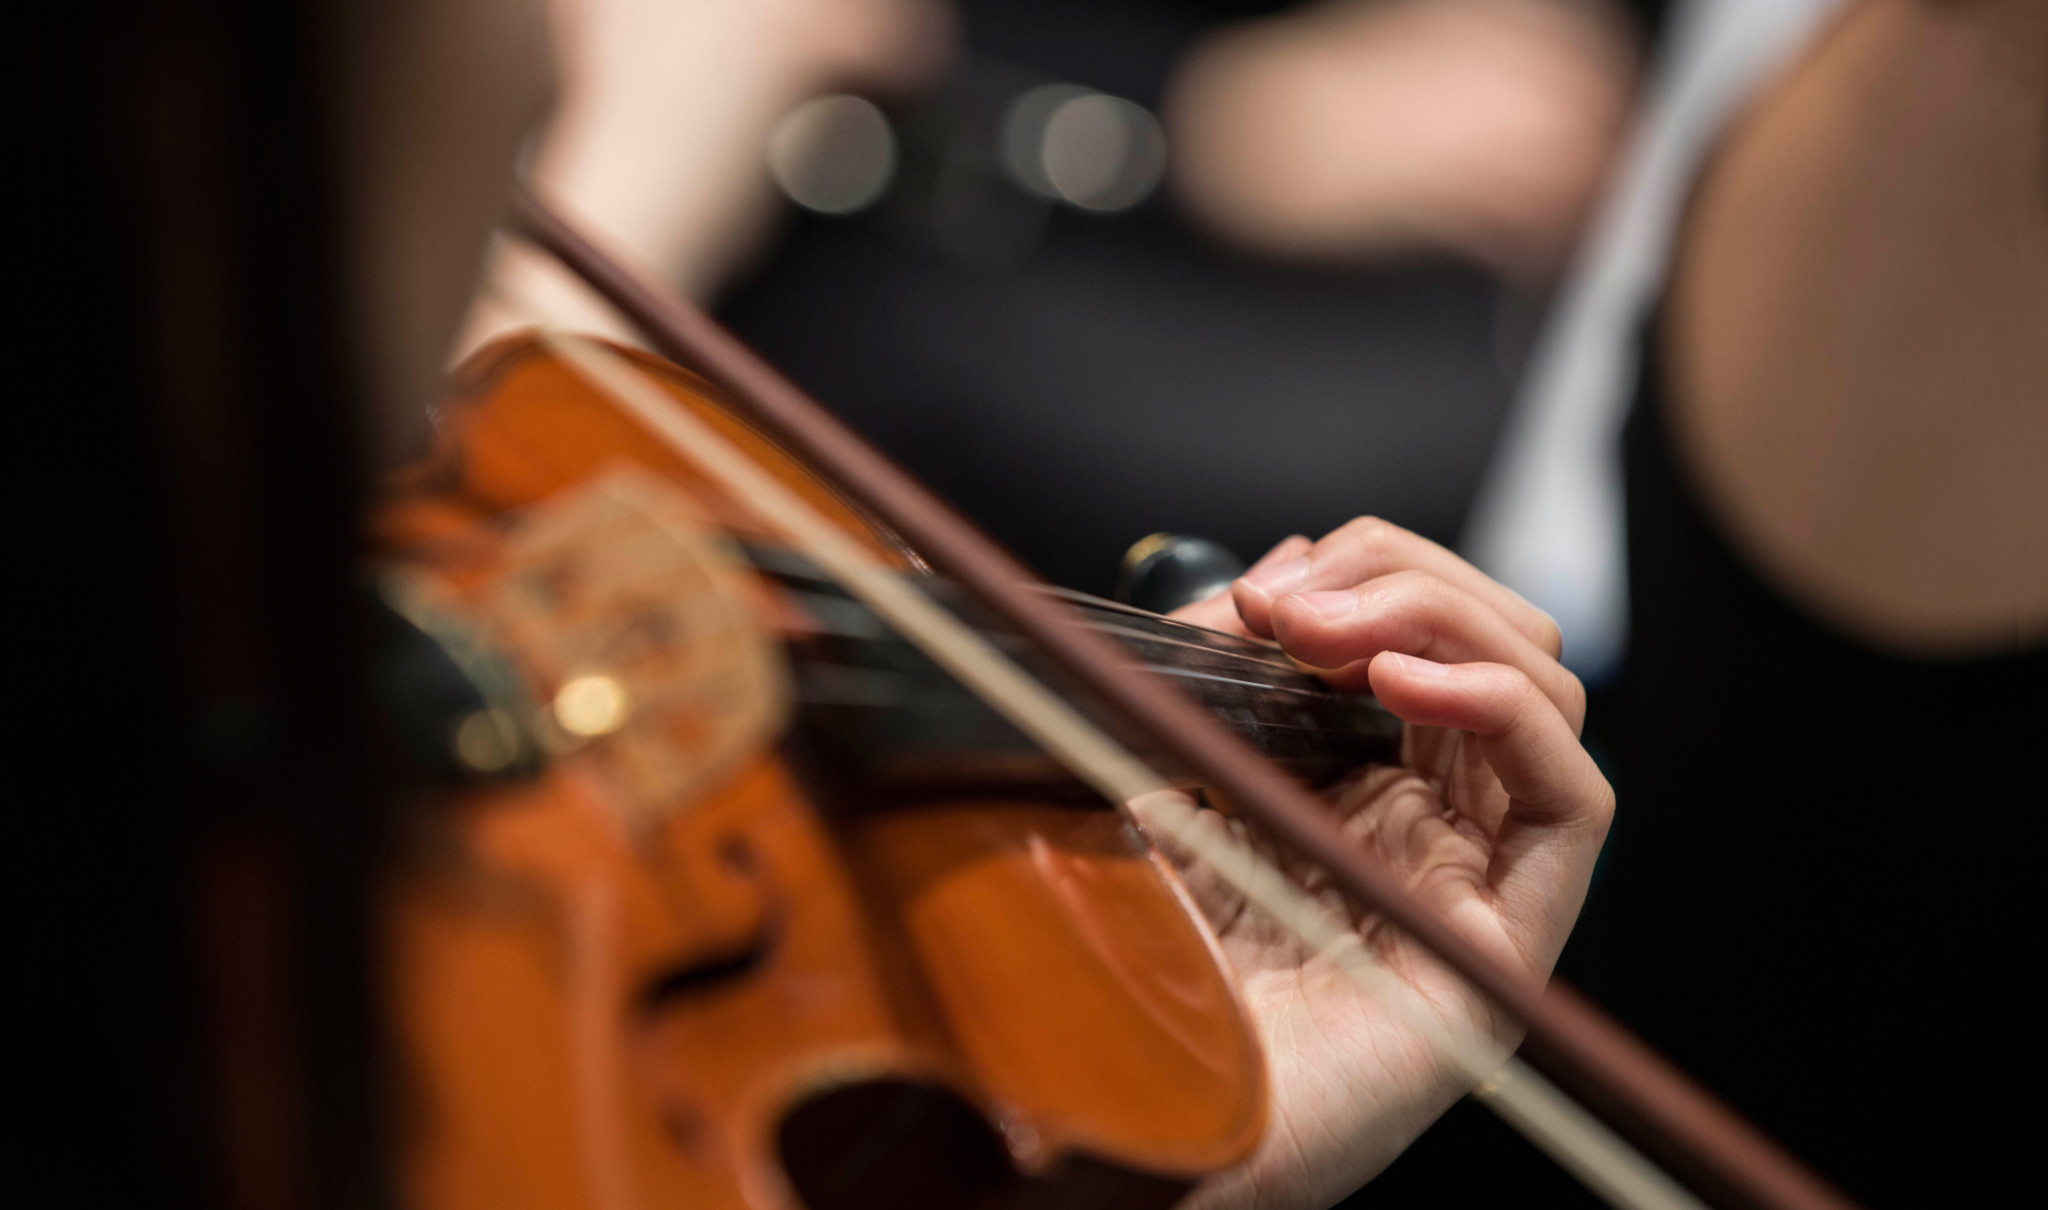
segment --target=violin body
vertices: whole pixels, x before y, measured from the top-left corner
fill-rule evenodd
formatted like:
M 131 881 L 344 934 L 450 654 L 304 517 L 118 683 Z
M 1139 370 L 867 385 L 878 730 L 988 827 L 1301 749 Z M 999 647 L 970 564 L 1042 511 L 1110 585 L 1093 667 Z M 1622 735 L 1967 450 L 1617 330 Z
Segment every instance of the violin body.
M 814 668 L 790 666 L 830 621 L 737 552 L 773 536 L 536 343 L 517 338 L 484 351 L 459 373 L 432 460 L 403 474 L 378 519 L 379 577 L 485 690 L 449 738 L 475 775 L 444 790 L 390 903 L 394 1013 L 407 1090 L 404 1183 L 411 1202 L 435 1210 L 518 1207 L 982 1205 L 1163 1205 L 1255 1148 L 1264 1124 L 1266 1093 L 1260 1050 L 1215 939 L 1172 871 L 1114 808 L 1059 773 L 995 759 L 1015 745 L 969 742 L 947 773 L 890 779 L 833 739 Z M 923 572 L 915 553 L 730 413 L 707 383 L 649 356 L 627 353 L 651 377 L 906 576 Z

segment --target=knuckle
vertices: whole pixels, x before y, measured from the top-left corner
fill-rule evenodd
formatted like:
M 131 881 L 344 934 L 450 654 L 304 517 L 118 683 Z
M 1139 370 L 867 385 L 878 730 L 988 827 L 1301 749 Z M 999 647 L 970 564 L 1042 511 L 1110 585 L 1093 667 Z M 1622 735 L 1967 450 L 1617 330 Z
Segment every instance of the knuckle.
M 1595 769 L 1592 774 L 1592 784 L 1586 792 L 1579 797 L 1575 813 L 1583 820 L 1594 826 L 1602 837 L 1611 828 L 1617 801 L 1613 786 Z
M 1391 523 L 1374 516 L 1360 516 L 1343 525 L 1330 536 L 1341 540 L 1340 544 L 1346 549 L 1359 555 L 1369 557 L 1382 554 L 1388 550 L 1398 531 Z
M 1361 607 L 1351 616 L 1351 628 L 1359 637 L 1415 654 L 1427 655 L 1443 635 L 1446 615 L 1442 583 L 1427 573 L 1406 570 L 1375 578 L 1355 588 Z
M 1372 589 L 1387 607 L 1421 612 L 1440 611 L 1447 602 L 1449 586 L 1434 574 L 1411 568 L 1405 568 L 1377 577 Z
M 1505 666 L 1509 676 L 1519 721 L 1552 706 L 1550 699 L 1527 673 L 1520 669 L 1510 666 Z
M 1587 692 L 1581 679 L 1568 671 L 1564 671 L 1561 689 L 1562 700 L 1558 703 L 1567 720 L 1574 720 L 1575 733 L 1583 723 L 1588 705 Z
M 1487 712 L 1496 722 L 1496 733 L 1504 735 L 1521 729 L 1526 726 L 1541 694 L 1527 675 L 1517 668 L 1502 664 L 1487 664 L 1489 708 Z

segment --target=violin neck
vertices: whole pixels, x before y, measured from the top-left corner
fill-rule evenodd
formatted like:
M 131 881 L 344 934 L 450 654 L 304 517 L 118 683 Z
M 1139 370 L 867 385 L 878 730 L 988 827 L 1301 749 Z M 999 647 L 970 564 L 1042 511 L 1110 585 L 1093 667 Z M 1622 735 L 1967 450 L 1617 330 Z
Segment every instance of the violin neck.
M 836 759 L 854 763 L 866 783 L 896 792 L 958 793 L 969 788 L 1051 784 L 1070 780 L 1070 775 L 1004 719 L 799 556 L 779 548 L 749 545 L 745 551 L 803 621 L 789 643 L 804 730 Z M 1268 644 L 1208 630 L 1089 596 L 1049 589 L 1098 631 L 1116 640 L 1141 670 L 1168 679 L 1254 747 L 1308 785 L 1323 786 L 1366 763 L 1396 760 L 1402 724 L 1369 696 L 1339 693 Z M 934 578 L 921 586 L 1035 674 L 1073 694 L 1095 721 L 1123 739 L 1169 777 L 1193 780 L 1095 706 L 1020 638 L 1001 630 L 961 590 Z

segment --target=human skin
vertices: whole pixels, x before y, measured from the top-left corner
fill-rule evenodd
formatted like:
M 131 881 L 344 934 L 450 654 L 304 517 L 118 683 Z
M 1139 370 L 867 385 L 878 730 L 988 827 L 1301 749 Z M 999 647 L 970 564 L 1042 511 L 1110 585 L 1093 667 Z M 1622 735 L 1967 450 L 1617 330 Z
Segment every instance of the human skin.
M 1406 888 L 1499 962 L 1539 980 L 1548 976 L 1575 921 L 1613 813 L 1613 792 L 1578 740 L 1586 700 L 1579 682 L 1558 663 L 1559 633 L 1549 618 L 1445 549 L 1383 521 L 1361 518 L 1314 543 L 1298 536 L 1283 542 L 1226 593 L 1181 611 L 1182 620 L 1276 640 L 1343 688 L 1367 689 L 1407 724 L 1400 766 L 1368 768 L 1334 796 L 1345 833 L 1401 874 Z M 1204 1210 L 1327 1206 L 1377 1174 L 1462 1093 L 1466 1083 L 1403 1016 L 1245 906 L 1223 884 L 1165 845 L 1218 933 L 1264 1043 L 1272 1077 L 1272 1126 L 1250 1163 L 1205 1185 L 1189 1204 Z M 1513 1045 L 1515 1029 L 1469 986 L 1368 912 L 1354 917 L 1360 937 L 1421 996 L 1440 1029 Z M 1302 885 L 1337 903 L 1316 871 L 1293 869 Z M 1246 830 L 1209 811 L 1204 826 Z
M 1773 586 L 1849 638 L 1900 655 L 1940 659 L 2001 655 L 2048 641 L 2048 244 L 2048 4 L 2040 0 L 1865 0 L 1847 9 L 1773 85 L 1759 94 L 1723 138 L 1691 198 L 1660 330 L 1674 450 L 1724 533 Z

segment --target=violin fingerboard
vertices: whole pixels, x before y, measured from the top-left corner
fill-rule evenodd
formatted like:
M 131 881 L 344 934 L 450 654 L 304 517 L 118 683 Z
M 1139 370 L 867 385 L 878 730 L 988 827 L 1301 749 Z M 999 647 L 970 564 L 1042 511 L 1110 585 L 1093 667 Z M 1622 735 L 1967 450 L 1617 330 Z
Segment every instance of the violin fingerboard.
M 952 792 L 969 785 L 1040 784 L 1071 779 L 1036 745 L 858 603 L 788 552 L 749 548 L 748 554 L 783 590 L 788 605 L 807 625 L 789 640 L 799 713 L 804 726 L 837 758 L 854 763 L 864 778 L 897 792 L 919 789 Z M 1305 784 L 1325 786 L 1364 764 L 1396 761 L 1403 724 L 1368 696 L 1338 692 L 1270 645 L 1215 632 L 1090 597 L 1054 589 L 1087 623 L 1120 643 L 1140 668 L 1172 684 Z M 1022 664 L 1060 690 L 1072 687 L 1021 639 L 990 627 L 959 591 L 932 579 L 922 585 Z M 1184 773 L 1127 735 L 1116 721 L 1075 693 L 1083 710 L 1171 777 Z

